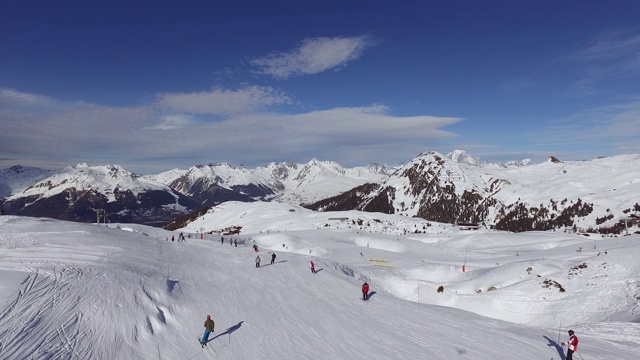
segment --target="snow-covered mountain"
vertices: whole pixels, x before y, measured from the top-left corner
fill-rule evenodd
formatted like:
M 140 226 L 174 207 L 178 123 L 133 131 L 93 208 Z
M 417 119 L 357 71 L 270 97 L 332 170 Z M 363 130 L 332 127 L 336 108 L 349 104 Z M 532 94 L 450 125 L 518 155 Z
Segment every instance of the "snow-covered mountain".
M 79 164 L 75 166 L 70 166 L 50 176 L 7 198 L 3 205 L 6 213 L 31 216 L 42 216 L 75 221 L 95 221 L 98 216 L 95 210 L 105 211 L 108 221 L 122 221 L 161 225 L 186 212 L 194 209 L 196 205 L 192 200 L 174 191 L 165 185 L 131 173 L 116 165 L 92 166 L 85 164 Z
M 340 196 L 323 200 L 308 207 L 317 210 L 360 210 L 419 217 L 430 220 L 449 223 L 462 222 L 477 222 L 500 229 L 513 231 L 542 230 L 567 227 L 609 229 L 616 232 L 621 229 L 620 219 L 640 210 L 640 155 L 623 155 L 586 161 L 548 161 L 540 164 L 523 166 L 480 166 L 479 162 L 460 153 L 451 155 L 455 161 L 436 152 L 427 152 L 420 155 L 396 171 L 384 182 L 354 189 Z
M 5 198 L 17 193 L 21 192 L 36 182 L 46 178 L 55 173 L 55 171 L 42 169 L 35 167 L 15 165 L 9 168 L 3 169 L 0 170 L 0 198 Z
M 194 210 L 226 201 L 272 201 L 298 205 L 303 204 L 314 210 L 359 210 L 420 217 L 439 222 L 475 222 L 499 229 L 514 231 L 541 230 L 556 228 L 595 229 L 618 232 L 625 226 L 618 220 L 640 212 L 640 155 L 632 154 L 582 161 L 562 161 L 553 157 L 543 163 L 533 164 L 528 160 L 505 163 L 488 163 L 461 150 L 457 150 L 445 156 L 436 152 L 426 152 L 396 168 L 373 164 L 365 167 L 345 168 L 334 162 L 314 159 L 305 164 L 291 162 L 271 163 L 261 167 L 249 168 L 222 163 L 198 165 L 185 170 L 175 169 L 157 175 L 137 176 L 115 165 L 92 167 L 85 164 L 67 168 L 48 178 L 42 179 L 45 174 L 34 170 L 33 184 L 28 189 L 29 176 L 6 168 L 4 180 L 0 177 L 0 188 L 21 190 L 10 195 L 4 205 L 5 213 L 44 216 L 82 221 L 93 221 L 95 214 L 91 208 L 107 208 L 115 220 L 160 224 L 161 220 L 167 223 Z M 61 195 L 62 188 L 70 190 Z
M 309 203 L 340 194 L 355 187 L 368 182 L 380 182 L 388 176 L 389 169 L 386 165 L 372 164 L 365 167 L 345 168 L 335 162 L 313 159 L 304 165 L 292 162 L 272 163 L 252 169 L 233 166 L 226 163 L 207 164 L 194 166 L 185 171 L 174 170 L 149 177 L 149 178 L 163 183 L 203 204 L 211 205 L 226 200 L 238 200 L 243 201 L 266 200 L 296 204 Z
M 529 159 L 525 159 L 518 161 L 509 161 L 505 163 L 494 163 L 482 161 L 479 157 L 474 156 L 467 153 L 463 150 L 455 150 L 447 154 L 446 157 L 452 160 L 453 162 L 461 164 L 472 165 L 480 167 L 499 168 L 505 168 L 526 166 L 533 165 L 533 162 Z
M 262 200 L 297 203 L 313 202 L 326 197 L 334 196 L 369 181 L 382 181 L 389 171 L 387 166 L 374 164 L 365 167 L 345 168 L 333 162 L 314 159 L 304 165 L 292 162 L 272 163 L 253 169 L 225 164 L 208 164 L 194 166 L 187 170 L 175 169 L 157 175 L 139 176 L 129 172 L 117 165 L 93 166 L 82 164 L 67 167 L 59 171 L 47 171 L 35 168 L 15 167 L 3 170 L 0 176 L 0 187 L 7 198 L 0 200 L 4 212 L 8 214 L 43 216 L 76 221 L 93 221 L 98 217 L 93 209 L 103 209 L 108 213 L 108 220 L 163 225 L 176 218 L 199 208 L 230 200 L 247 202 Z

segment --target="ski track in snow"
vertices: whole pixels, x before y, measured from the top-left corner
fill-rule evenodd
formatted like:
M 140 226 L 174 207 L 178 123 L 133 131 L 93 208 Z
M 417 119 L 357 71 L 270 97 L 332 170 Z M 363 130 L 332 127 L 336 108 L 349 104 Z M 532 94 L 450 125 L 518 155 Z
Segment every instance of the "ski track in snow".
M 560 359 L 557 323 L 562 322 L 560 341 L 566 341 L 566 326 L 573 326 L 581 340 L 580 352 L 587 360 L 632 359 L 640 358 L 640 331 L 637 300 L 618 293 L 640 294 L 637 277 L 620 278 L 617 274 L 638 274 L 635 257 L 640 247 L 625 238 L 606 240 L 610 254 L 598 256 L 588 241 L 559 234 L 476 234 L 424 235 L 424 241 L 410 240 L 420 236 L 397 239 L 395 235 L 357 234 L 353 231 L 297 231 L 239 236 L 239 247 L 220 244 L 218 235 L 206 240 L 187 239 L 185 244 L 142 236 L 138 233 L 89 225 L 11 217 L 13 224 L 0 226 L 0 274 L 19 281 L 0 285 L 0 292 L 7 301 L 0 310 L 0 359 L 413 359 L 417 358 L 493 360 L 510 358 L 515 353 L 519 359 Z M 216 324 L 207 348 L 201 349 L 193 339 L 201 336 L 206 315 L 211 314 Z M 547 276 L 563 284 L 571 296 L 539 286 Z M 363 280 L 372 285 L 371 302 L 358 301 Z M 251 241 L 259 243 L 263 267 L 255 268 Z M 468 272 L 462 273 L 458 265 L 468 247 Z M 395 268 L 375 267 L 369 259 L 384 260 Z M 570 275 L 570 268 L 584 261 L 588 266 Z M 316 263 L 317 275 L 309 272 L 309 259 Z M 445 284 L 444 294 L 434 292 L 435 284 Z M 276 264 L 269 264 L 271 251 L 277 253 Z M 575 253 L 575 244 L 583 243 L 583 253 Z M 506 245 L 512 244 L 520 253 L 516 256 Z M 19 232 L 31 226 L 43 231 Z M 489 285 L 495 285 L 498 290 L 486 292 Z M 530 275 L 525 270 L 528 265 L 534 268 Z M 615 301 L 593 301 L 601 298 Z

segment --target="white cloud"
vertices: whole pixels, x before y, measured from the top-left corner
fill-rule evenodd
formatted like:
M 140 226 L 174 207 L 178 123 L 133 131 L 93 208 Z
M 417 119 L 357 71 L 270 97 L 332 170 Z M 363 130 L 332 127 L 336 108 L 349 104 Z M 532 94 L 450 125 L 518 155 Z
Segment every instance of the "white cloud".
M 22 92 L 18 91 L 14 89 L 6 88 L 0 88 L 0 109 L 6 107 L 33 106 L 50 106 L 55 105 L 56 102 L 52 99 L 48 97 L 40 95 Z
M 316 74 L 324 71 L 342 66 L 349 62 L 357 59 L 361 56 L 365 49 L 373 45 L 372 39 L 366 36 L 361 36 L 357 37 L 335 37 L 331 38 L 323 37 L 303 40 L 301 44 L 298 48 L 286 53 L 275 53 L 262 57 L 257 58 L 250 61 L 250 64 L 258 68 L 258 73 L 268 75 L 280 79 L 285 79 L 290 77 L 311 74 Z
M 148 129 L 170 130 L 183 128 L 190 125 L 193 125 L 194 121 L 191 117 L 187 115 L 177 114 L 172 114 L 170 115 L 165 115 L 160 118 L 164 121 L 162 123 L 149 127 Z
M 385 107 L 378 105 L 368 107 L 350 108 L 341 108 L 290 115 L 278 114 L 258 114 L 237 116 L 222 122 L 213 123 L 208 126 L 210 133 L 221 134 L 216 140 L 220 153 L 225 154 L 224 161 L 246 163 L 248 159 L 258 162 L 281 160 L 307 160 L 313 157 L 333 160 L 347 165 L 351 164 L 358 165 L 370 162 L 384 162 L 395 163 L 409 159 L 426 149 L 428 143 L 438 139 L 454 137 L 456 135 L 441 129 L 445 126 L 458 122 L 458 118 L 423 116 L 399 117 L 387 114 Z
M 292 129 L 302 134 L 311 134 L 315 136 L 331 136 L 327 138 L 332 142 L 342 139 L 349 139 L 349 141 L 372 142 L 385 139 L 402 140 L 439 138 L 452 136 L 452 134 L 438 128 L 452 124 L 460 120 L 455 118 L 424 116 L 397 117 L 388 114 L 386 106 L 378 105 L 368 107 L 342 108 L 312 112 L 304 114 L 289 115 L 278 121 L 278 123 L 284 123 L 287 128 Z
M 157 104 L 162 110 L 173 112 L 194 114 L 225 115 L 253 112 L 264 107 L 291 103 L 291 99 L 283 92 L 270 87 L 254 86 L 250 86 L 237 90 L 231 90 L 219 88 L 215 88 L 210 91 L 203 92 L 183 93 L 165 93 L 157 96 Z
M 384 106 L 374 105 L 367 107 L 339 108 L 296 114 L 284 114 L 259 112 L 235 114 L 221 117 L 215 114 L 194 116 L 183 112 L 174 112 L 167 109 L 189 110 L 194 114 L 207 112 L 197 103 L 177 102 L 172 106 L 163 107 L 156 104 L 121 108 L 75 103 L 62 104 L 50 99 L 56 106 L 44 111 L 40 108 L 18 108 L 8 105 L 0 109 L 0 158 L 25 160 L 18 163 L 28 163 L 34 159 L 47 160 L 52 163 L 102 162 L 119 164 L 136 171 L 154 163 L 155 168 L 145 168 L 145 172 L 159 171 L 174 167 L 186 167 L 200 163 L 218 161 L 259 165 L 271 161 L 291 160 L 303 162 L 313 157 L 333 160 L 346 164 L 359 165 L 370 162 L 386 162 L 393 163 L 409 159 L 428 148 L 428 142 L 456 135 L 441 129 L 460 120 L 456 118 L 428 116 L 415 116 L 403 117 L 390 115 Z M 263 100 L 269 96 L 260 98 L 263 104 L 279 102 L 281 98 Z M 16 102 L 34 98 L 24 93 Z M 2 166 L 11 166 L 6 161 Z M 252 107 L 240 106 L 245 110 Z

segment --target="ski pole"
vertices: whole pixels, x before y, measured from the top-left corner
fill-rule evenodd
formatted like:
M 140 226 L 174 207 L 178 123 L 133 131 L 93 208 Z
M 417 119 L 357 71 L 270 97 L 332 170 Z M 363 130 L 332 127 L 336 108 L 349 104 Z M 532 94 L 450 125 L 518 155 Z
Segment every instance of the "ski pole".
M 578 354 L 582 360 L 584 360 L 580 353 L 577 351 L 575 352 L 578 353 Z

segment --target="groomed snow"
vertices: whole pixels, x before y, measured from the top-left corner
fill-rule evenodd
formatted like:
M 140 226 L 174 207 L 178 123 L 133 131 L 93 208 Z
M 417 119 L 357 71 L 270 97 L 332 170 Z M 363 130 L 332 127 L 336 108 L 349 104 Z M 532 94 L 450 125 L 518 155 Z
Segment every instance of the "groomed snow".
M 640 359 L 640 265 L 640 235 L 606 238 L 551 232 L 512 234 L 485 230 L 463 231 L 448 225 L 399 216 L 358 212 L 318 213 L 287 204 L 230 202 L 220 205 L 184 229 L 175 232 L 134 224 L 112 224 L 108 227 L 38 218 L 0 216 L 0 359 L 470 359 L 477 360 L 522 359 L 565 359 L 557 340 L 566 341 L 568 329 L 573 329 L 580 339 L 579 353 L 585 360 Z M 207 349 L 201 349 L 196 339 L 201 334 L 207 313 L 217 322 Z M 202 241 L 195 232 L 219 230 L 242 225 L 241 235 L 226 236 L 222 245 L 219 234 L 207 234 Z M 360 301 L 360 287 L 365 280 L 371 285 L 371 302 Z M 258 244 L 263 267 L 255 269 L 253 243 Z M 192 235 L 186 242 L 177 242 L 179 232 Z M 310 259 L 316 263 L 317 275 L 308 270 Z M 238 240 L 238 247 L 228 245 L 229 236 Z M 277 254 L 276 263 L 269 265 L 272 251 Z M 442 284 L 444 293 L 435 291 Z

